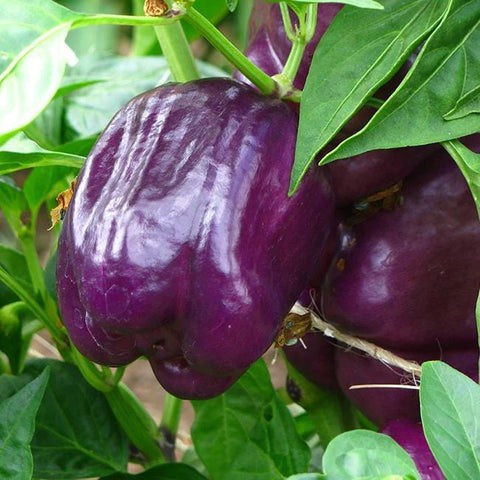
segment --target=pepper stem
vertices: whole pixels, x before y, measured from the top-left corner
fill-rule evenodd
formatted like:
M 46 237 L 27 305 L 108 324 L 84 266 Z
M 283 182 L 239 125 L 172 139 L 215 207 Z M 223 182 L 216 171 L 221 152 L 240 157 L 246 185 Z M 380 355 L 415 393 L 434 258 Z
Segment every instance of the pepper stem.
M 165 458 L 158 442 L 159 433 L 154 420 L 133 392 L 124 383 L 120 383 L 111 390 L 104 394 L 112 410 L 120 425 L 126 433 L 132 443 L 147 459 L 148 465 L 152 465 L 165 462 Z
M 287 37 L 292 41 L 292 47 L 282 72 L 274 77 L 279 85 L 283 95 L 295 101 L 299 101 L 300 97 L 300 93 L 292 86 L 301 63 L 305 50 L 306 46 L 311 40 L 315 32 L 317 15 L 317 4 L 312 4 L 305 6 L 298 6 L 294 11 L 298 19 L 298 26 L 294 29 L 292 24 L 288 7 L 283 1 L 280 5 L 285 30 Z
M 174 80 L 178 82 L 185 82 L 198 79 L 200 76 L 180 21 L 169 25 L 159 26 L 154 27 L 155 32 L 159 42 L 160 46 L 168 64 Z
M 200 76 L 191 50 L 189 46 L 182 26 L 180 22 L 170 24 L 155 26 L 154 29 L 163 53 L 167 61 L 174 80 L 178 82 L 185 82 L 198 79 Z M 168 12 L 168 6 L 164 0 L 145 0 L 144 9 L 146 16 L 157 16 L 162 17 Z M 174 15 L 169 16 L 178 16 L 182 13 L 178 13 Z

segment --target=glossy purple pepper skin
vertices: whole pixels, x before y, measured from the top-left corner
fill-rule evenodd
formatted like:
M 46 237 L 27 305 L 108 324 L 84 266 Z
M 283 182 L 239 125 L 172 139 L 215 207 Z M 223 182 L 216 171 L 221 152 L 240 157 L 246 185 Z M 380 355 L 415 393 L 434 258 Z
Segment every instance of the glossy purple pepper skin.
M 284 354 L 290 363 L 311 382 L 322 388 L 333 390 L 338 389 L 338 385 L 335 374 L 334 353 L 336 348 L 333 340 L 324 336 L 322 332 L 308 332 L 302 339 L 307 348 L 299 341 L 292 345 L 287 345 L 283 347 Z M 335 213 L 335 220 L 336 228 L 331 229 L 320 257 L 315 266 L 315 272 L 309 283 L 309 287 L 304 290 L 298 300 L 300 304 L 315 311 L 321 304 L 321 287 L 327 270 L 336 252 L 339 240 L 342 234 L 342 225 L 341 221 L 346 213 L 338 209 Z
M 302 338 L 307 348 L 304 348 L 300 342 L 290 346 L 285 346 L 283 350 L 288 361 L 311 382 L 319 387 L 331 390 L 335 390 L 339 388 L 335 372 L 334 355 L 336 347 L 332 341 L 326 337 L 320 332 L 309 332 Z
M 244 85 L 228 79 L 207 79 L 179 85 L 167 85 L 138 96 L 119 111 L 95 145 L 82 170 L 72 204 L 67 212 L 59 243 L 57 280 L 60 311 L 73 341 L 82 353 L 97 363 L 121 366 L 142 355 L 148 358 L 159 381 L 170 393 L 183 398 L 208 398 L 223 392 L 240 374 L 269 348 L 286 314 L 309 279 L 333 221 L 333 191 L 319 168 L 310 174 L 295 197 L 286 198 L 292 164 L 298 118 L 282 101 L 263 97 Z
M 412 384 L 412 378 L 404 371 L 384 364 L 378 360 L 353 350 L 348 351 L 340 347 L 335 349 L 335 361 L 337 380 L 343 392 L 368 418 L 380 427 L 391 421 L 399 419 L 407 419 L 413 422 L 420 422 L 419 390 L 399 388 L 375 388 L 349 389 L 353 385 L 378 384 L 399 385 Z M 449 349 L 441 351 L 432 341 L 431 350 L 390 350 L 395 354 L 406 360 L 415 361 L 419 364 L 431 360 L 442 360 L 476 381 L 478 380 L 478 347 Z
M 346 331 L 388 348 L 429 348 L 433 345 L 442 348 L 473 347 L 476 343 L 475 307 L 480 281 L 480 225 L 470 192 L 462 175 L 447 153 L 442 152 L 433 156 L 404 181 L 402 192 L 403 204 L 392 211 L 385 210 L 353 227 L 342 241 L 342 245 L 327 274 L 322 293 L 322 311 L 328 321 Z
M 445 480 L 445 477 L 437 463 L 431 451 L 425 438 L 421 424 L 408 421 L 404 419 L 399 419 L 389 423 L 383 428 L 381 432 L 391 437 L 409 454 L 414 461 L 421 476 L 421 480 Z

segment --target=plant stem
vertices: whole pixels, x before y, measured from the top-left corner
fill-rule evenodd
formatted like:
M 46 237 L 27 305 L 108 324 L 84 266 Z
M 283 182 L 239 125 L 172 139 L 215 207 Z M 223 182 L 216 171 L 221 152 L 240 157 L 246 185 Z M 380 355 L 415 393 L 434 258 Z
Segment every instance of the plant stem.
M 52 337 L 56 342 L 60 352 L 68 348 L 68 338 L 58 327 L 57 322 L 58 318 L 50 318 L 38 303 L 35 298 L 31 296 L 29 292 L 13 277 L 2 267 L 0 265 L 0 282 L 4 283 L 9 288 L 24 302 L 29 309 L 38 319 L 42 321 L 49 331 Z
M 182 400 L 166 392 L 166 394 L 160 426 L 160 432 L 162 437 L 160 441 L 160 445 L 167 461 L 175 461 L 175 450 L 176 438 L 182 410 Z
M 95 365 L 87 359 L 72 345 L 70 350 L 71 354 L 71 358 L 73 362 L 78 368 L 87 382 L 96 389 L 104 393 L 111 391 L 114 387 L 113 382 L 108 382 L 109 379 L 105 372 L 102 373 Z
M 298 37 L 292 44 L 292 48 L 290 52 L 281 75 L 292 84 L 298 71 L 301 61 L 303 57 L 306 46 L 306 42 L 302 37 Z
M 177 22 L 183 15 L 178 15 L 171 17 L 158 17 L 138 16 L 122 15 L 100 14 L 96 14 L 94 15 L 83 15 L 73 21 L 71 29 L 74 29 L 88 26 L 109 24 L 133 26 L 149 26 L 168 25 Z
M 43 269 L 40 264 L 38 254 L 35 246 L 33 233 L 29 230 L 28 230 L 18 232 L 18 236 L 25 258 L 34 290 L 36 293 L 41 295 L 42 299 L 45 299 L 46 294 Z
M 161 422 L 160 427 L 166 428 L 171 435 L 176 436 L 181 416 L 182 408 L 183 401 L 180 399 L 168 393 L 167 392 L 165 399 Z
M 200 76 L 197 68 L 190 48 L 186 39 L 184 31 L 180 22 L 176 22 L 172 24 L 153 27 L 161 47 L 163 53 L 167 61 L 174 80 L 180 82 L 185 82 L 198 79 Z
M 139 400 L 129 388 L 124 383 L 120 383 L 114 388 L 104 394 L 119 423 L 133 444 L 147 459 L 149 464 L 162 463 L 166 460 L 158 444 L 158 430 L 154 420 Z
M 282 72 L 274 77 L 279 86 L 280 96 L 299 103 L 302 93 L 294 88 L 293 84 L 302 60 L 307 45 L 313 37 L 316 25 L 317 5 L 305 5 L 297 6 L 294 11 L 298 19 L 298 26 L 294 29 L 290 16 L 289 8 L 283 1 L 280 5 L 284 27 L 288 37 L 292 41 L 292 46 Z
M 280 2 L 280 8 L 285 32 L 288 38 L 292 43 L 295 41 L 296 35 L 295 31 L 294 31 L 289 12 L 288 5 L 284 2 Z
M 268 95 L 276 93 L 276 82 L 269 76 L 256 66 L 236 47 L 213 25 L 202 15 L 192 7 L 187 10 L 184 18 L 195 28 L 218 50 L 247 78 L 258 87 L 261 92 Z

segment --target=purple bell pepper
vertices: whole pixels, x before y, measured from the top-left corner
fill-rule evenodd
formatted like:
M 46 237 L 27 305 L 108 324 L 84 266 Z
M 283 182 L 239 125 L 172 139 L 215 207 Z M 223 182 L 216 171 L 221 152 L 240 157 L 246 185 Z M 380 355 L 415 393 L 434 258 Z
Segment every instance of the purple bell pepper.
M 384 210 L 354 226 L 346 233 L 341 246 L 327 273 L 322 293 L 322 310 L 328 321 L 344 330 L 385 347 L 408 349 L 469 348 L 476 344 L 475 306 L 480 282 L 480 227 L 475 206 L 464 178 L 448 154 L 443 152 L 433 156 L 405 180 L 401 193 L 403 204 L 392 210 Z
M 94 146 L 79 177 L 75 195 L 66 215 L 59 242 L 57 280 L 59 302 L 63 320 L 75 345 L 88 358 L 105 365 L 125 365 L 140 356 L 147 356 L 160 383 L 175 396 L 186 398 L 207 398 L 222 393 L 245 369 L 268 349 L 281 325 L 282 320 L 310 278 L 334 222 L 334 202 L 332 188 L 320 169 L 312 170 L 293 199 L 286 197 L 293 160 L 298 116 L 280 100 L 263 97 L 245 85 L 228 79 L 208 79 L 182 84 L 170 84 L 137 96 L 119 111 Z

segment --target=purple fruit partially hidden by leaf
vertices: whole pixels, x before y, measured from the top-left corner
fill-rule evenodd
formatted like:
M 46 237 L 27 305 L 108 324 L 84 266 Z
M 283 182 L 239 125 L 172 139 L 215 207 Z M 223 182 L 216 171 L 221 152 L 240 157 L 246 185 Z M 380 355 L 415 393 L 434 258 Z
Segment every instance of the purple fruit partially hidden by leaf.
M 414 422 L 420 421 L 419 390 L 410 388 L 419 382 L 414 382 L 412 376 L 399 368 L 393 367 L 355 350 L 346 350 L 340 347 L 335 350 L 335 359 L 337 379 L 345 395 L 371 420 L 380 426 L 397 419 L 407 419 Z M 478 348 L 458 348 L 441 351 L 433 340 L 429 350 L 404 350 L 394 349 L 393 353 L 405 360 L 421 363 L 430 360 L 442 360 L 475 380 L 478 378 Z M 353 389 L 349 387 L 361 385 L 387 385 L 391 387 L 378 387 Z
M 381 432 L 393 438 L 411 457 L 414 461 L 421 476 L 421 480 L 446 480 L 432 453 L 425 438 L 421 424 L 412 422 L 404 419 L 400 419 L 388 423 L 384 427 Z
M 353 226 L 345 239 L 327 274 L 322 294 L 322 310 L 328 321 L 348 332 L 372 341 L 380 346 L 405 349 L 414 348 L 469 348 L 476 345 L 475 307 L 480 281 L 480 225 L 474 203 L 464 178 L 448 154 L 442 152 L 431 157 L 405 180 L 401 192 L 401 204 L 392 210 L 383 210 Z

